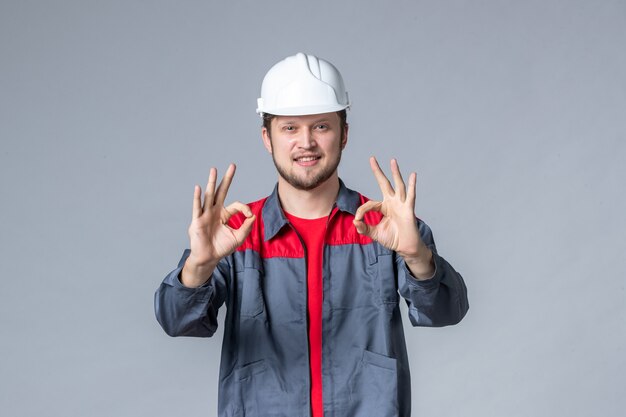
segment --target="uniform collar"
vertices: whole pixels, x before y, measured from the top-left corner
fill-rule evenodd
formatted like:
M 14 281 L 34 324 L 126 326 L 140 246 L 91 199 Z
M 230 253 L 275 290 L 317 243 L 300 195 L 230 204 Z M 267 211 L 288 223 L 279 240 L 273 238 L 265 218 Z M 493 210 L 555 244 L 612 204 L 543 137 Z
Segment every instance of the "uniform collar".
M 278 185 L 277 183 L 272 193 L 266 200 L 262 210 L 262 215 L 264 226 L 264 240 L 267 241 L 273 238 L 288 222 L 280 204 L 278 193 Z M 356 211 L 360 204 L 360 195 L 356 192 L 347 188 L 341 179 L 339 179 L 339 190 L 334 207 L 336 207 L 340 210 L 355 215 Z

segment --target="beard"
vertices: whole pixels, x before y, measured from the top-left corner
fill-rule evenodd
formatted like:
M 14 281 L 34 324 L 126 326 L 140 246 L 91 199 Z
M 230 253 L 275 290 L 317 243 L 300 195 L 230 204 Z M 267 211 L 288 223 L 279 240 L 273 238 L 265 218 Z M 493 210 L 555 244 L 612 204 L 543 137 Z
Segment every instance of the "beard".
M 307 191 L 315 189 L 329 179 L 336 171 L 339 165 L 341 158 L 342 150 L 340 149 L 335 159 L 330 161 L 328 165 L 315 175 L 311 176 L 299 177 L 289 172 L 283 167 L 278 164 L 272 152 L 272 159 L 279 174 L 285 181 L 298 190 Z

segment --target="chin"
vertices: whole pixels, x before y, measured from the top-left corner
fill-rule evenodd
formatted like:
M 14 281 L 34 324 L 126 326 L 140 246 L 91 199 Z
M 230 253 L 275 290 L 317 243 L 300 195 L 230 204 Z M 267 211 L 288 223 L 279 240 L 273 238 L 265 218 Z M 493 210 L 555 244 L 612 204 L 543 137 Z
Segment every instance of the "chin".
M 315 171 L 309 175 L 302 175 L 298 176 L 295 172 L 289 172 L 277 163 L 273 157 L 274 164 L 280 176 L 294 188 L 303 191 L 310 191 L 319 187 L 328 181 L 335 174 L 340 161 L 340 156 L 333 164 L 329 165 L 314 167 Z M 296 165 L 293 171 L 302 169 L 302 167 Z

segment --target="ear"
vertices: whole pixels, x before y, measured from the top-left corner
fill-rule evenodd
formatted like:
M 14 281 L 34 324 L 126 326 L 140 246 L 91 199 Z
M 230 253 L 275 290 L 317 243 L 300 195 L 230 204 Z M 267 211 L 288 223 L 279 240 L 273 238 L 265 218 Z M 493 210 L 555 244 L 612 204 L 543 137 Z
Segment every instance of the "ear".
M 271 154 L 272 154 L 272 148 L 271 139 L 268 131 L 266 127 L 262 127 L 262 137 L 264 145 L 267 151 Z
M 346 123 L 344 131 L 343 138 L 341 145 L 341 150 L 344 150 L 347 144 L 348 138 L 349 125 Z

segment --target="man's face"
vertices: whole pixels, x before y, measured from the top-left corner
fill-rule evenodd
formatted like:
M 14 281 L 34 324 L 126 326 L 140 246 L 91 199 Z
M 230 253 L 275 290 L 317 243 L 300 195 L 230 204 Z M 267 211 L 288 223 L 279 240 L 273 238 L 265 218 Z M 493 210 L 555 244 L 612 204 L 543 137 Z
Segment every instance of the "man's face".
M 325 182 L 335 174 L 341 158 L 341 154 L 347 141 L 347 128 L 342 132 L 339 116 L 335 113 L 327 113 L 323 114 L 299 116 L 276 116 L 271 122 L 271 138 L 270 132 L 263 128 L 262 133 L 265 146 L 271 154 L 275 165 L 281 177 L 296 189 L 305 190 L 312 190 Z

